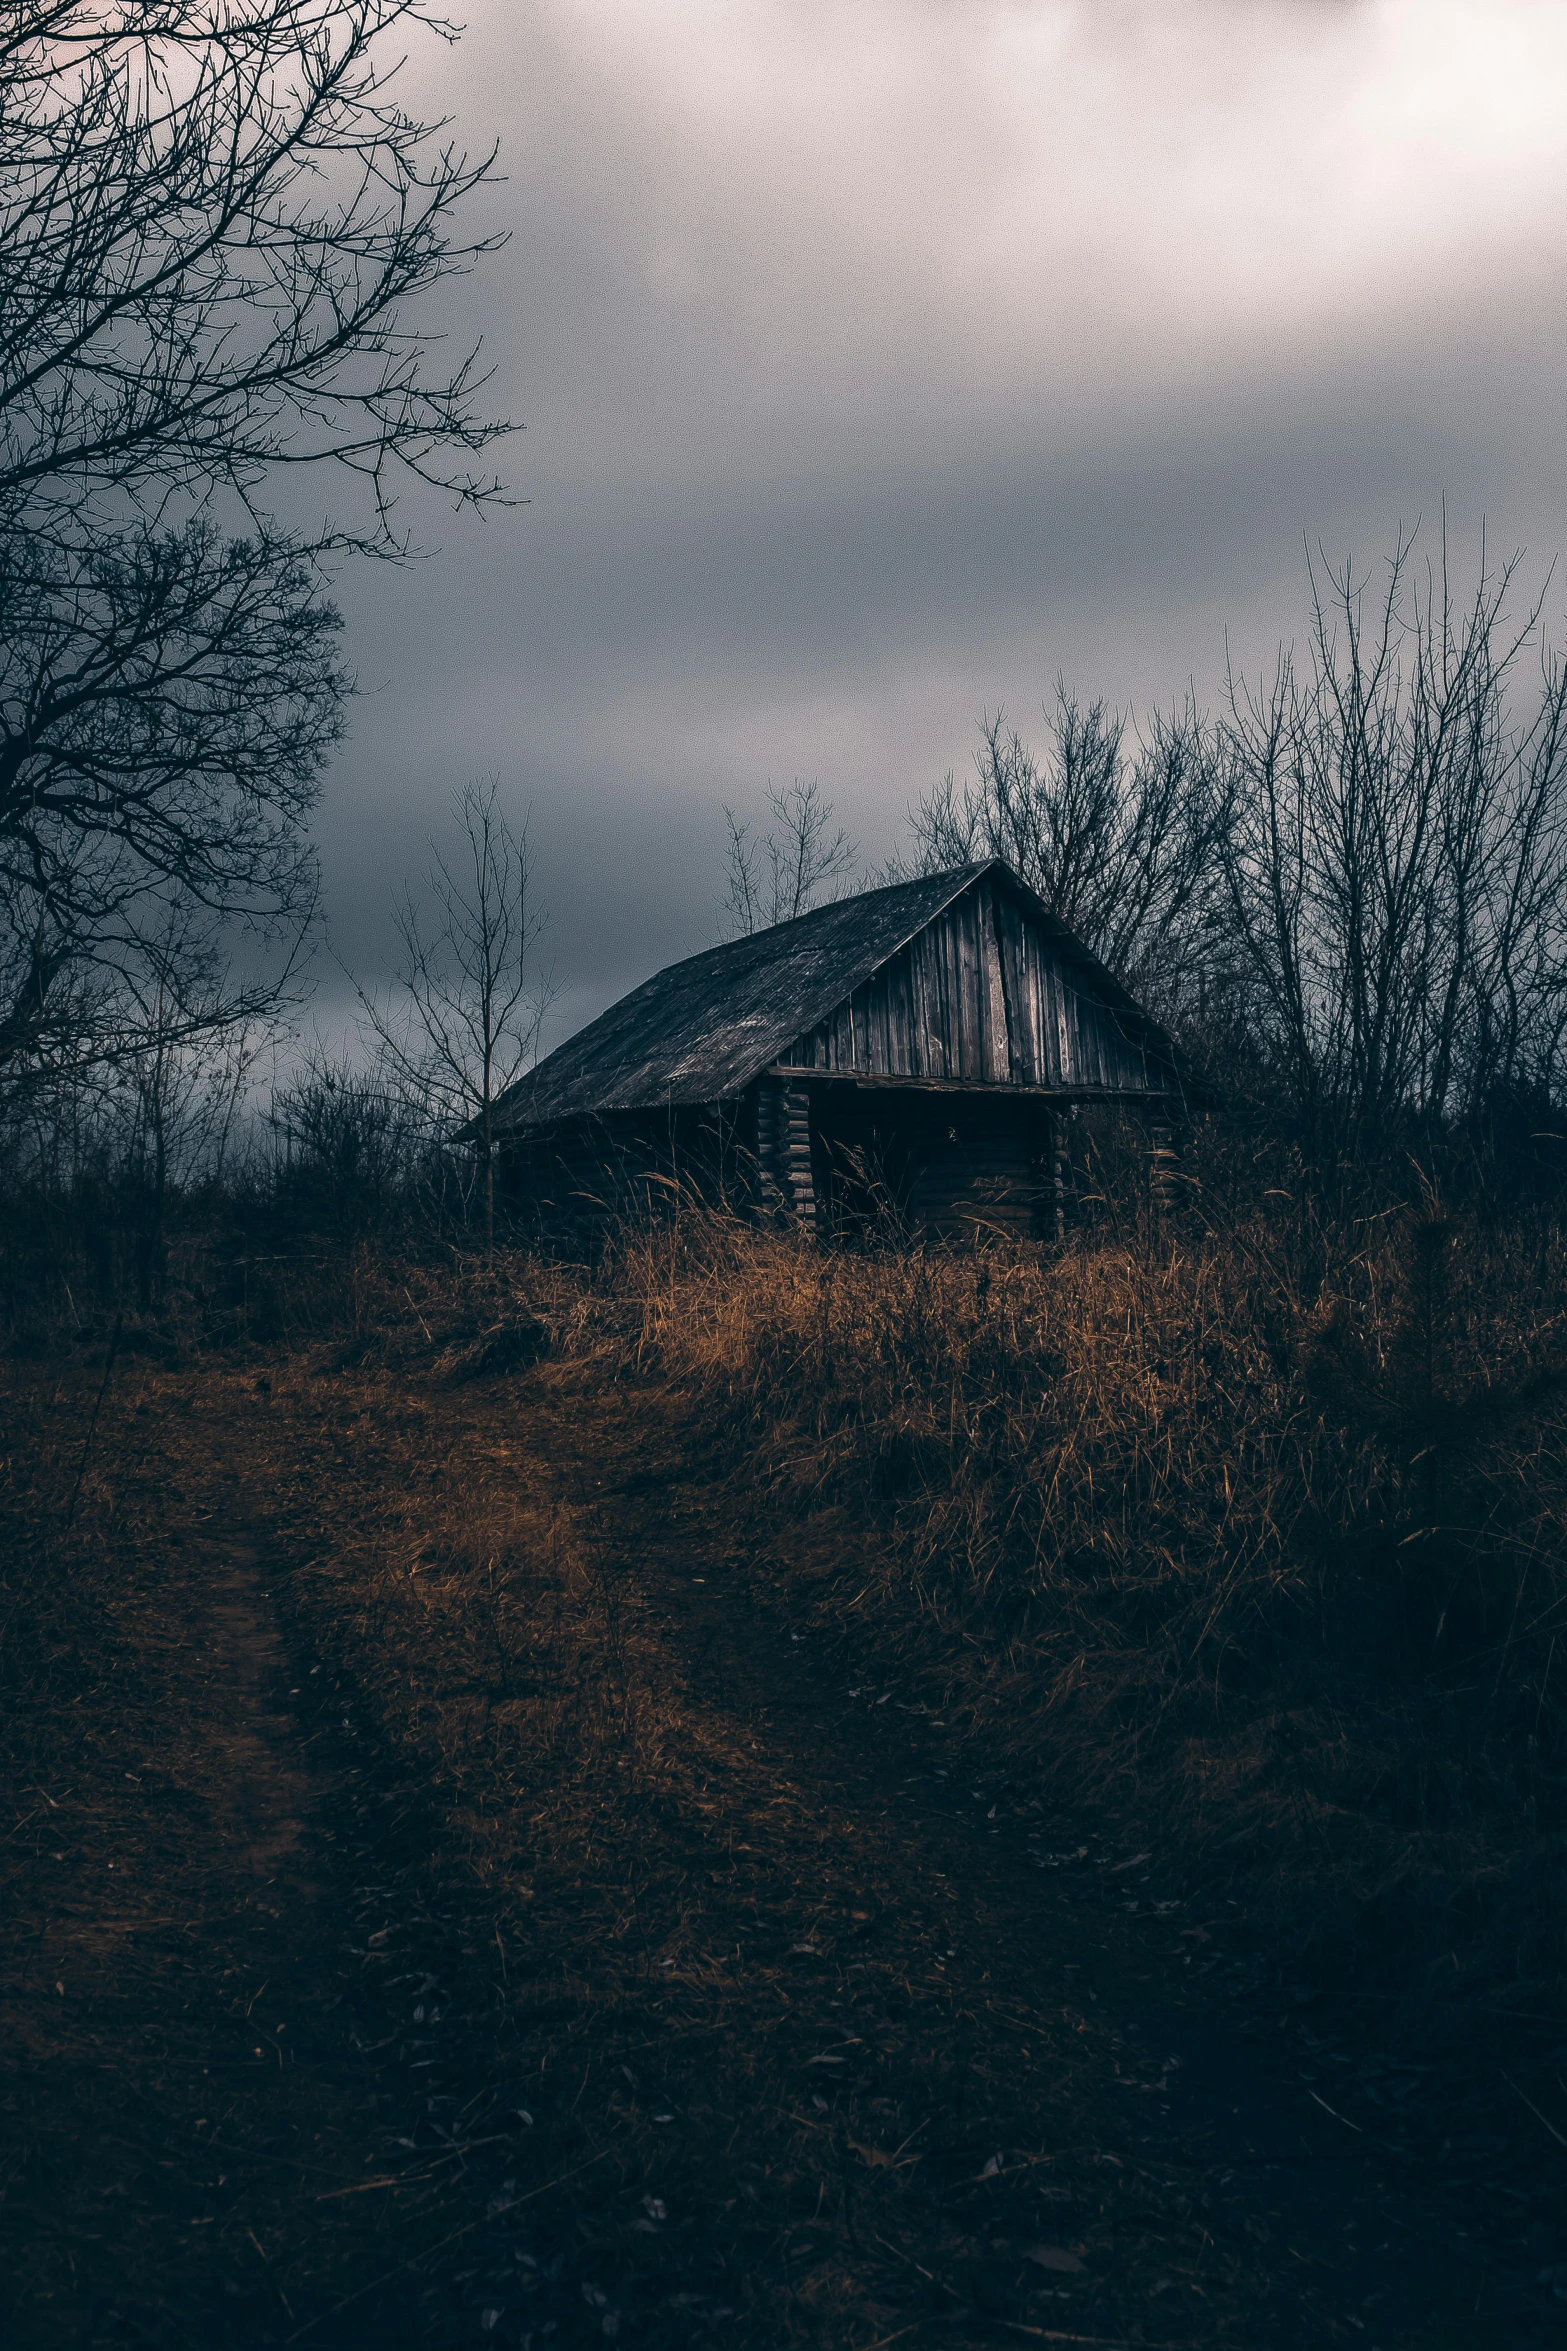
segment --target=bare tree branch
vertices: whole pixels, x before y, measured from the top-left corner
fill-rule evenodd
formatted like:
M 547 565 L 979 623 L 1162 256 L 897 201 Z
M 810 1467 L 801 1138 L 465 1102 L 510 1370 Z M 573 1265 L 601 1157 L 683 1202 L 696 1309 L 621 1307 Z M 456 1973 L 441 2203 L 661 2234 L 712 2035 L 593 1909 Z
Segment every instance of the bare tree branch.
M 436 483 L 463 504 L 490 504 L 502 491 L 472 464 L 506 428 L 478 408 L 485 379 L 476 348 L 432 372 L 432 340 L 413 315 L 419 301 L 500 241 L 454 235 L 455 210 L 493 177 L 493 154 L 470 159 L 395 101 L 403 35 L 422 28 L 448 40 L 454 31 L 416 0 L 77 0 L 9 0 L 0 10 L 0 514 L 78 514 L 108 487 L 254 490 L 277 467 L 330 463 L 354 469 L 373 491 L 368 521 L 325 534 L 334 543 L 391 550 L 398 477 Z
M 407 35 L 454 39 L 455 28 L 414 0 L 0 0 L 0 921 L 0 966 L 17 976 L 0 1023 L 0 1067 L 14 1074 L 34 1049 L 58 1069 L 68 1020 L 107 1012 L 106 1051 L 117 1052 L 148 941 L 186 905 L 294 944 L 317 893 L 307 823 L 351 693 L 323 567 L 348 550 L 396 558 L 408 545 L 394 512 L 402 483 L 433 484 L 477 509 L 503 496 L 478 459 L 507 427 L 484 414 L 478 352 L 444 355 L 425 300 L 499 240 L 458 237 L 454 216 L 492 177 L 493 156 L 471 159 L 397 101 Z M 265 509 L 278 474 L 307 467 L 349 477 L 357 503 L 313 529 L 282 528 Z
M 960 789 L 951 775 L 912 812 L 916 868 L 930 872 L 995 856 L 1004 858 L 1119 976 L 1166 1018 L 1178 1019 L 1196 976 L 1206 963 L 1215 898 L 1216 848 L 1223 806 L 1212 738 L 1192 705 L 1155 720 L 1144 740 L 1101 701 L 1084 707 L 1058 682 L 1044 754 L 1036 755 L 1000 713 L 983 721 L 974 779 Z
M 753 823 L 726 806 L 723 812 L 728 834 L 728 884 L 724 908 L 732 936 L 746 935 L 777 923 L 793 920 L 814 906 L 830 886 L 853 873 L 859 852 L 844 830 L 834 826 L 834 804 L 825 797 L 818 782 L 795 783 L 786 790 L 768 786 L 767 800 L 774 824 L 758 839 Z

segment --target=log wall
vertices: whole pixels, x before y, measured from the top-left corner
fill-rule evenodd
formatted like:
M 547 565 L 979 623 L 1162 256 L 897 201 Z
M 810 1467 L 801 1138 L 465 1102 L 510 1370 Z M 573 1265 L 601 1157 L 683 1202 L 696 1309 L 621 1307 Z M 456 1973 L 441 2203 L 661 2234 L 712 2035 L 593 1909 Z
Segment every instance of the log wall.
M 765 1077 L 757 1082 L 755 1105 L 757 1203 L 765 1215 L 786 1217 L 812 1226 L 818 1221 L 813 1161 L 811 1106 L 805 1086 Z

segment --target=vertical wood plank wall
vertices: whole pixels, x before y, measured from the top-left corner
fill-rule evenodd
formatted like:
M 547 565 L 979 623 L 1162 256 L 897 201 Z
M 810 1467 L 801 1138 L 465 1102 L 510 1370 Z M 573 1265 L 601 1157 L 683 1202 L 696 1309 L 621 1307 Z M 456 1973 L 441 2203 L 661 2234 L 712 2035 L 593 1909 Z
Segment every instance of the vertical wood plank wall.
M 780 1057 L 788 1066 L 822 1071 L 1141 1092 L 1164 1084 L 1166 1075 L 1124 1031 L 1114 1010 L 1074 983 L 1071 965 L 1008 890 L 988 879 L 965 894 L 818 1027 Z

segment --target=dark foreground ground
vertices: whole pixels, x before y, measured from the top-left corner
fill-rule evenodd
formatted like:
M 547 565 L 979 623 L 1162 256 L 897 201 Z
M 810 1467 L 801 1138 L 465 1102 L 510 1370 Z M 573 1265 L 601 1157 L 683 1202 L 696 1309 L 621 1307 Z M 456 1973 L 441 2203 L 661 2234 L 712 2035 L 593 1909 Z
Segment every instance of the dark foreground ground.
M 822 1546 L 856 1539 L 848 1524 L 765 1525 L 735 1475 L 719 1478 L 670 1398 L 550 1367 L 455 1386 L 337 1362 L 178 1368 L 123 1352 L 87 1445 L 104 1353 L 24 1370 L 11 1380 L 3 1510 L 7 1799 L 0 1883 L 5 2009 L 0 2078 L 0 2309 L 10 2345 L 826 2345 L 1459 2346 L 1556 2344 L 1567 2330 L 1565 2017 L 1517 2020 L 1530 2070 L 1487 2087 L 1424 2045 L 1399 2001 L 1332 2001 L 1248 1947 L 1243 1903 L 1195 1901 L 1176 1857 L 1100 1845 L 987 1772 L 946 1722 L 885 1681 L 851 1625 L 831 1652 L 790 1620 Z

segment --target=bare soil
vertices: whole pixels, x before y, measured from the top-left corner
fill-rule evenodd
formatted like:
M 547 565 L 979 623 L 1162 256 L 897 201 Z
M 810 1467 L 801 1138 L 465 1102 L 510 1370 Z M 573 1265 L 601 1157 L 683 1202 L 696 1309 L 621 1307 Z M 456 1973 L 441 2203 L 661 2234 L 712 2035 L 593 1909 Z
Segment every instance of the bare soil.
M 1398 2012 L 1327 2002 L 1249 1944 L 1241 1906 L 1196 1900 L 1178 1854 L 1138 1854 L 1042 1810 L 853 1637 L 826 1642 L 801 1600 L 827 1551 L 858 1539 L 846 1517 L 789 1522 L 716 1457 L 678 1396 L 555 1365 L 459 1385 L 339 1359 L 172 1369 L 135 1357 L 115 1371 L 67 1526 L 103 1360 L 13 1372 L 5 1511 L 4 2047 L 0 2055 L 0 2308 L 16 2345 L 809 2344 L 872 2351 L 895 2342 L 1419 2346 L 1557 2343 L 1567 2316 L 1562 2150 L 1539 2082 L 1454 2110 L 1454 2069 L 1413 2044 Z

